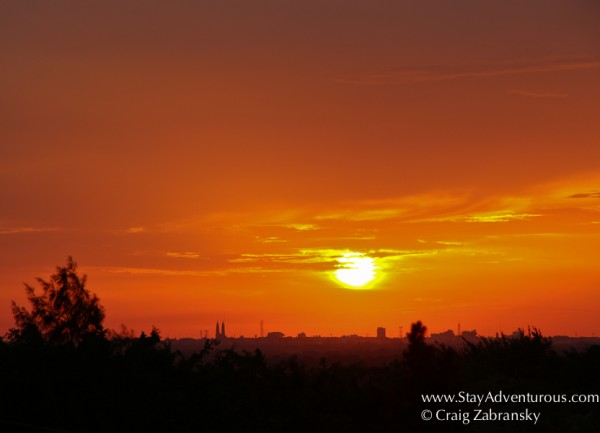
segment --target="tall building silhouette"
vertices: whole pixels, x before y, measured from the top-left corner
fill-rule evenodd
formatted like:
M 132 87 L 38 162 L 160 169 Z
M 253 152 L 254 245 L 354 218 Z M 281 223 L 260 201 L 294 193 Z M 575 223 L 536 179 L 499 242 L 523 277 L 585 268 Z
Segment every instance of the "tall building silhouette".
M 383 327 L 378 327 L 377 330 L 377 338 L 386 338 L 386 329 Z
M 217 320 L 216 324 L 215 337 L 215 339 L 220 339 L 220 332 L 219 327 L 219 323 Z
M 226 335 L 225 329 L 225 325 L 224 320 L 221 325 L 221 338 L 227 338 Z

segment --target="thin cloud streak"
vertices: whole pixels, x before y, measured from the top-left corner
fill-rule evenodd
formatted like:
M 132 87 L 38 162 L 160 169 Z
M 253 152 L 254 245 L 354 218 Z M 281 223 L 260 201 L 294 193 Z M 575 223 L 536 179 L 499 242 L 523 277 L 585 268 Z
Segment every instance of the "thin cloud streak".
M 46 228 L 24 227 L 0 227 L 0 234 L 16 234 L 35 233 L 50 232 L 61 231 L 57 228 Z
M 173 276 L 197 276 L 201 277 L 214 276 L 223 276 L 227 275 L 227 272 L 219 270 L 178 270 L 155 268 L 122 267 L 92 267 L 94 266 L 86 268 L 100 272 L 121 274 L 142 275 L 150 275 Z
M 591 198 L 600 199 L 600 192 L 593 192 L 591 193 L 580 193 L 569 195 L 568 198 L 577 199 L 582 199 Z
M 255 265 L 256 269 L 265 270 L 294 271 L 312 271 L 321 272 L 335 270 L 339 265 L 339 259 L 350 252 L 362 254 L 376 260 L 379 267 L 387 271 L 395 268 L 399 262 L 403 262 L 408 259 L 432 257 L 442 253 L 453 253 L 470 254 L 481 253 L 474 250 L 463 250 L 459 248 L 446 248 L 430 250 L 407 250 L 387 249 L 361 250 L 351 251 L 347 249 L 303 249 L 288 253 L 244 253 L 237 258 L 231 259 L 228 263 L 237 264 Z M 403 270 L 408 269 L 403 266 Z
M 146 231 L 146 228 L 144 227 L 132 227 L 125 230 L 129 233 L 140 233 Z
M 234 268 L 219 270 L 176 270 L 157 268 L 116 267 L 92 267 L 85 268 L 100 272 L 118 274 L 145 275 L 150 275 L 176 277 L 188 276 L 197 277 L 225 277 L 229 275 L 236 274 L 266 273 L 281 272 L 286 271 L 282 269 L 268 269 L 257 267 Z
M 565 98 L 569 97 L 569 94 L 563 93 L 539 92 L 532 91 L 514 90 L 510 90 L 506 93 L 527 97 L 534 98 Z
M 465 223 L 496 223 L 527 220 L 532 218 L 544 216 L 542 214 L 524 213 L 516 213 L 509 211 L 502 212 L 477 214 L 456 215 L 443 217 L 436 217 L 417 220 L 413 220 L 412 222 L 442 222 Z
M 360 78 L 353 79 L 345 78 L 336 81 L 346 84 L 373 85 L 393 83 L 414 83 L 452 80 L 470 78 L 483 78 L 513 75 L 544 73 L 596 69 L 600 68 L 600 59 L 585 59 L 577 61 L 567 61 L 530 63 L 516 62 L 511 64 L 465 65 L 456 67 L 441 65 L 410 69 L 392 69 Z
M 168 252 L 165 254 L 167 257 L 180 258 L 193 259 L 197 259 L 201 257 L 200 254 L 193 252 L 185 252 L 181 253 L 177 252 Z

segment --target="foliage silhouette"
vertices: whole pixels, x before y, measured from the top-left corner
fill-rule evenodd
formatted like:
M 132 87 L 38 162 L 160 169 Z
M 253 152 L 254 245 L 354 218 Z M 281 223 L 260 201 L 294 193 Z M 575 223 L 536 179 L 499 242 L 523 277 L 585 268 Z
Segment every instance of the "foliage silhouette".
M 425 423 L 418 417 L 423 409 L 436 410 L 435 404 L 422 404 L 420 393 L 488 392 L 501 390 L 516 393 L 543 392 L 556 394 L 597 393 L 600 385 L 600 345 L 581 352 L 555 353 L 550 340 L 535 329 L 514 339 L 503 336 L 481 339 L 477 344 L 467 341 L 461 350 L 427 344 L 425 325 L 419 321 L 411 326 L 408 349 L 390 364 L 375 366 L 358 363 L 346 365 L 324 362 L 309 368 L 298 356 L 272 363 L 260 350 L 251 352 L 219 347 L 218 341 L 206 339 L 199 343 L 197 352 L 187 357 L 173 350 L 156 329 L 137 335 L 123 327 L 121 333 L 105 332 L 102 326 L 103 311 L 96 298 L 84 288 L 85 280 L 77 277 L 75 265 L 70 258 L 65 268 L 58 268 L 40 297 L 28 290 L 33 307 L 31 313 L 15 306 L 17 327 L 0 344 L 0 431 L 16 431 L 127 432 L 262 432 L 317 432 L 364 433 L 458 431 L 514 432 L 531 432 L 532 426 L 526 423 L 493 423 L 465 426 L 460 423 Z M 547 433 L 570 431 L 600 431 L 600 416 L 594 404 L 539 406 L 544 416 L 535 431 Z M 69 315 L 80 318 L 51 326 L 47 318 Z M 61 289 L 68 302 L 55 305 Z M 70 310 L 64 305 L 84 304 Z M 19 426 L 27 425 L 27 429 L 15 430 Z M 92 317 L 81 318 L 87 311 Z
M 407 337 L 409 341 L 410 346 L 412 350 L 419 350 L 416 348 L 421 348 L 425 346 L 425 339 L 427 331 L 427 327 L 420 321 L 418 321 L 411 324 L 411 329 L 409 333 L 407 333 Z
M 600 380 L 597 366 L 600 360 L 598 347 L 581 352 L 556 353 L 539 331 L 516 338 L 501 337 L 486 339 L 458 351 L 426 344 L 422 324 L 417 327 L 415 345 L 399 360 L 388 365 L 370 366 L 361 363 L 345 365 L 334 363 L 307 367 L 297 356 L 273 364 L 260 352 L 239 352 L 231 348 L 222 349 L 212 339 L 199 344 L 197 353 L 187 357 L 173 350 L 156 329 L 133 336 L 129 333 L 114 334 L 99 345 L 86 340 L 80 345 L 37 345 L 9 340 L 0 342 L 0 386 L 6 399 L 0 406 L 0 431 L 5 420 L 77 432 L 197 432 L 347 432 L 438 431 L 434 424 L 425 424 L 417 417 L 423 409 L 435 409 L 435 405 L 422 406 L 420 393 L 469 391 L 484 392 L 502 390 L 506 392 L 597 393 Z M 600 417 L 594 405 L 558 405 L 551 408 L 540 407 L 544 420 L 537 428 L 540 432 L 585 431 L 599 431 Z M 485 424 L 486 432 L 526 432 L 531 424 Z M 444 424 L 442 431 L 474 431 L 460 424 Z M 416 363 L 424 352 L 427 369 L 423 369 L 408 362 Z
M 409 344 L 407 349 L 404 354 L 404 359 L 407 369 L 417 378 L 421 381 L 431 377 L 432 365 L 434 353 L 434 348 L 425 342 L 427 327 L 420 321 L 411 324 L 411 329 L 407 336 Z
M 73 261 L 72 257 L 68 257 L 66 266 L 56 268 L 56 273 L 50 276 L 49 282 L 39 278 L 37 280 L 41 287 L 41 294 L 37 294 L 35 288 L 27 284 L 25 286 L 27 297 L 31 305 L 31 312 L 12 301 L 12 309 L 16 327 L 9 332 L 9 339 L 16 340 L 23 340 L 33 342 L 42 340 L 54 344 L 80 344 L 84 339 L 95 338 L 104 338 L 106 330 L 102 327 L 105 314 L 97 296 L 89 292 L 85 287 L 87 279 L 86 274 L 80 277 L 77 273 L 77 264 Z

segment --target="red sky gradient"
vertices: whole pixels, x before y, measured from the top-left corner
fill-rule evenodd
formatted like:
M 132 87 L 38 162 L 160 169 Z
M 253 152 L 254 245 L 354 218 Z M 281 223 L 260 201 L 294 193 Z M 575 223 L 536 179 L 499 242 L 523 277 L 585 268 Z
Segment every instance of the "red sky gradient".
M 593 335 L 600 334 L 600 4 L 595 1 L 354 1 L 73 1 L 2 2 L 0 10 L 0 334 L 12 326 L 10 300 L 26 303 L 22 283 L 48 276 L 72 254 L 107 310 L 107 326 L 117 329 L 122 323 L 139 331 L 157 325 L 167 337 L 196 337 L 225 318 L 229 334 L 255 336 L 262 318 L 267 331 L 329 335 L 374 334 L 376 326 L 386 326 L 391 337 L 419 318 L 435 333 L 460 325 L 487 335 L 535 324 L 546 334 Z M 347 250 L 373 256 L 381 278 L 370 290 L 347 290 L 330 276 Z

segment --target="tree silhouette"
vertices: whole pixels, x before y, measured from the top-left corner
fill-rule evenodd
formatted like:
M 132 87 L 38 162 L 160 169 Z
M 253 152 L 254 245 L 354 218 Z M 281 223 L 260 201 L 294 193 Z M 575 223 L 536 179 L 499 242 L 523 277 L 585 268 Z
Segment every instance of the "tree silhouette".
M 69 255 L 66 266 L 56 268 L 56 273 L 51 275 L 49 281 L 36 278 L 41 287 L 41 294 L 37 294 L 35 288 L 25 283 L 25 288 L 31 307 L 31 312 L 12 301 L 12 311 L 17 328 L 12 329 L 9 334 L 10 338 L 14 340 L 23 340 L 42 339 L 53 344 L 72 344 L 77 345 L 87 338 L 92 337 L 104 337 L 106 332 L 102 324 L 105 316 L 104 309 L 99 303 L 98 297 L 87 290 L 85 286 L 87 278 L 85 274 L 80 277 L 77 273 L 77 265 Z
M 411 329 L 407 336 L 409 343 L 408 347 L 404 354 L 405 365 L 415 378 L 422 380 L 424 376 L 431 375 L 431 370 L 433 361 L 435 354 L 435 349 L 426 343 L 425 339 L 427 328 L 420 320 L 411 324 Z
M 409 342 L 409 348 L 415 349 L 415 348 L 419 347 L 419 348 L 425 345 L 425 339 L 427 328 L 419 319 L 419 321 L 412 323 L 410 332 L 407 335 Z

